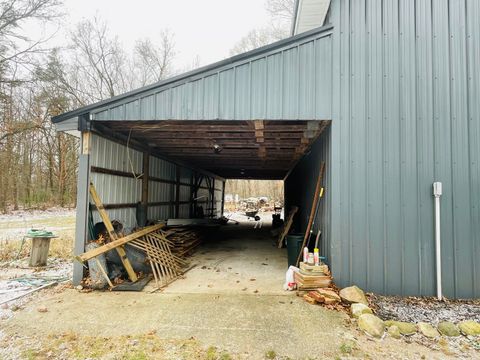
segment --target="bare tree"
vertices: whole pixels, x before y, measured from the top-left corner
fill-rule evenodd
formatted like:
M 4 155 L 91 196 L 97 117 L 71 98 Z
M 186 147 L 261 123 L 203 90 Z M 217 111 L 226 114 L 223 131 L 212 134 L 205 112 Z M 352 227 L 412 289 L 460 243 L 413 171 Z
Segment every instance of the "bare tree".
M 282 39 L 286 38 L 289 32 L 282 28 L 278 28 L 273 26 L 271 26 L 252 30 L 238 42 L 235 45 L 230 51 L 230 55 L 234 55 L 246 52 L 269 44 Z
M 289 22 L 291 22 L 294 15 L 295 7 L 295 0 L 267 0 L 266 5 L 266 9 L 274 20 L 280 19 Z
M 173 34 L 168 30 L 163 30 L 160 35 L 160 44 L 155 46 L 149 38 L 138 40 L 136 43 L 134 51 L 134 69 L 138 76 L 140 83 L 139 85 L 142 86 L 159 81 L 166 78 L 172 74 L 173 70 L 173 62 L 175 55 L 175 47 Z
M 126 55 L 117 37 L 113 37 L 109 35 L 106 23 L 96 17 L 92 20 L 85 20 L 79 23 L 76 28 L 71 37 L 74 62 L 73 70 L 79 80 L 77 86 L 78 90 L 89 97 L 90 102 L 101 100 L 107 98 L 112 97 L 128 89 L 128 83 L 126 75 L 127 71 L 127 60 Z
M 241 53 L 266 45 L 285 38 L 289 36 L 291 23 L 294 15 L 295 0 L 267 0 L 265 4 L 266 9 L 271 17 L 269 26 L 252 30 L 238 42 L 235 45 L 230 52 L 231 55 L 235 55 Z
M 61 15 L 60 10 L 61 1 L 57 0 L 3 0 L 0 4 L 0 69 L 1 73 L 0 81 L 16 81 L 7 75 L 7 70 L 14 62 L 15 64 L 30 62 L 32 54 L 41 51 L 40 45 L 46 41 L 46 38 L 29 39 L 23 32 L 22 28 L 28 21 L 47 22 Z

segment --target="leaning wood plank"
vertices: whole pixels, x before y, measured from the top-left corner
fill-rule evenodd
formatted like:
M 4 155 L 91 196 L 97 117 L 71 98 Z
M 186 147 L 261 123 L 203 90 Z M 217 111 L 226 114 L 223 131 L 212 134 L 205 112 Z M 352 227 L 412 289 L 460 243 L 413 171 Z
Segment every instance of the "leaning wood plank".
M 96 262 L 97 262 L 97 266 L 98 266 L 101 272 L 105 278 L 111 289 L 112 287 L 113 289 L 113 285 L 111 281 L 106 272 L 101 263 L 98 259 L 99 258 L 95 258 Z
M 95 249 L 93 249 L 80 255 L 75 257 L 79 262 L 84 262 L 90 259 L 127 243 L 131 241 L 139 238 L 147 234 L 158 230 L 165 226 L 163 224 L 156 224 L 158 225 L 153 225 L 119 239 L 106 244 Z
M 96 206 L 100 216 L 105 225 L 110 237 L 112 241 L 118 240 L 117 235 L 106 211 L 97 193 L 93 183 L 91 183 L 89 188 L 92 199 Z M 125 268 L 131 281 L 134 282 L 138 280 L 135 272 L 130 262 L 127 257 L 125 249 L 121 246 L 117 246 L 116 249 Z
M 278 240 L 277 247 L 281 249 L 283 245 L 283 241 L 285 237 L 288 233 L 293 222 L 293 218 L 296 213 L 297 213 L 299 207 L 293 206 L 290 211 L 288 215 L 287 220 L 283 228 L 280 236 Z
M 326 162 L 322 161 L 317 179 L 317 181 L 313 200 L 310 214 L 309 219 L 301 248 L 302 249 L 307 245 L 310 235 L 311 228 L 315 218 L 317 214 L 318 204 L 324 175 L 325 171 L 325 163 Z M 304 252 L 300 251 L 297 258 L 296 266 L 298 266 L 303 253 Z

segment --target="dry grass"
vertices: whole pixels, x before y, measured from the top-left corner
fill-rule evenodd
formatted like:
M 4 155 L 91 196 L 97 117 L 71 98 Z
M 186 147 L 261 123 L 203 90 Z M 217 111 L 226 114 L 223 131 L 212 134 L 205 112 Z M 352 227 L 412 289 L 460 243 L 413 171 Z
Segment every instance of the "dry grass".
M 22 240 L 0 240 L 0 262 L 7 262 L 28 257 L 31 249 L 31 240 L 26 238 L 22 247 Z M 59 237 L 51 240 L 49 252 L 49 257 L 64 259 L 72 259 L 74 242 L 73 232 L 58 233 Z
M 216 347 L 213 353 L 210 348 L 204 350 L 196 339 L 176 340 L 163 340 L 153 332 L 147 334 L 135 336 L 106 337 L 88 336 L 79 336 L 72 332 L 53 336 L 45 336 L 41 339 L 22 337 L 9 344 L 20 350 L 20 357 L 27 359 L 81 359 L 90 358 L 101 359 L 105 358 L 112 359 L 127 359 L 131 360 L 156 359 L 167 359 L 176 358 L 188 360 L 200 359 L 219 360 L 229 360 L 234 358 L 224 351 L 217 352 Z

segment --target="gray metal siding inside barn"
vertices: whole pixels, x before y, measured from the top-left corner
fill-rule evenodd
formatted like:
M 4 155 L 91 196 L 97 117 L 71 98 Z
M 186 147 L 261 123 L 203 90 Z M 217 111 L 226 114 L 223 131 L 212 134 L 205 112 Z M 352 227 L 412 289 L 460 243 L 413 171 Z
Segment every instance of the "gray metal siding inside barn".
M 320 251 L 321 255 L 327 257 L 327 263 L 330 264 L 332 259 L 330 250 L 331 246 L 331 195 L 330 190 L 331 186 L 330 179 L 330 131 L 328 127 L 316 141 L 310 150 L 296 165 L 289 175 L 285 180 L 285 201 L 286 215 L 293 205 L 299 207 L 298 212 L 294 219 L 293 231 L 298 232 L 304 232 L 307 226 L 315 190 L 317 179 L 322 162 L 325 161 L 326 165 L 323 186 L 325 190 L 323 199 L 321 197 L 319 208 L 312 231 L 315 236 L 318 230 L 321 230 Z
M 149 174 L 151 179 L 148 186 L 148 219 L 161 220 L 175 217 L 176 186 L 177 170 L 180 171 L 179 177 L 181 185 L 179 187 L 179 218 L 188 218 L 190 214 L 191 188 L 193 171 L 189 169 L 151 155 L 149 159 Z M 143 153 L 126 146 L 105 138 L 98 134 L 92 132 L 90 147 L 90 166 L 110 170 L 114 170 L 128 173 L 143 174 Z M 109 205 L 115 205 L 136 204 L 142 200 L 142 178 L 120 176 L 92 171 L 90 177 L 103 203 Z M 116 209 L 106 209 L 111 220 L 119 220 L 126 229 L 130 230 L 138 225 L 136 221 L 136 207 L 126 206 Z M 215 180 L 216 186 L 215 197 L 216 215 L 221 217 L 222 213 L 221 205 L 222 201 L 222 181 Z M 207 197 L 198 200 L 198 205 L 207 208 L 212 207 L 207 201 L 209 194 L 206 181 L 204 179 L 197 195 Z M 101 221 L 98 211 L 93 206 L 93 218 L 95 223 Z
M 231 120 L 249 120 L 253 119 L 280 120 L 323 120 L 330 119 L 332 98 L 331 85 L 331 75 L 332 45 L 329 31 L 316 31 L 312 35 L 277 49 L 221 66 L 194 76 L 158 86 L 149 91 L 111 103 L 108 106 L 92 110 L 91 114 L 92 120 Z
M 332 135 L 332 235 L 331 240 L 334 275 L 340 285 L 355 283 L 372 291 L 393 294 L 435 294 L 435 279 L 432 182 L 443 182 L 442 211 L 442 258 L 444 295 L 448 297 L 467 298 L 480 296 L 479 194 L 480 114 L 480 2 L 476 0 L 439 0 L 431 1 L 397 0 L 332 0 L 330 19 L 333 25 L 334 86 Z

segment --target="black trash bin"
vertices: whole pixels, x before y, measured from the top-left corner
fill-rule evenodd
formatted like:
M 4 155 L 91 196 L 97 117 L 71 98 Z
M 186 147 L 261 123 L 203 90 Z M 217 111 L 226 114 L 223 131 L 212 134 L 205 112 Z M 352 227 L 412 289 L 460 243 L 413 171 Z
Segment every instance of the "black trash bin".
M 304 237 L 304 235 L 302 234 L 291 234 L 286 236 L 286 240 L 288 259 L 288 266 L 294 265 L 295 267 L 297 260 L 298 256 L 302 250 L 302 245 Z

